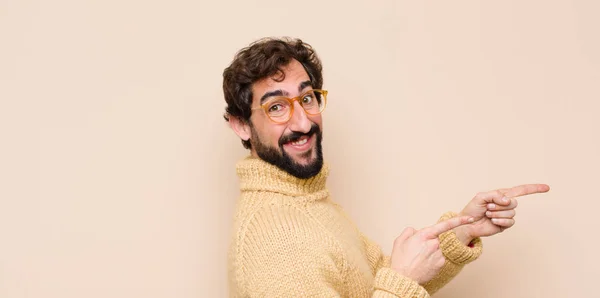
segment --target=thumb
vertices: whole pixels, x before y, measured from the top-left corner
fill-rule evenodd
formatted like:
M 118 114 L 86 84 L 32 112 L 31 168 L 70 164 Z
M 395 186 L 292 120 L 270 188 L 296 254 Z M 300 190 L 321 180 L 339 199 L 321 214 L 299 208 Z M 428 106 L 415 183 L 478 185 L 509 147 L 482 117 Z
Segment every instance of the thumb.
M 494 190 L 496 191 L 492 191 L 479 193 L 475 196 L 475 199 L 479 205 L 485 206 L 489 203 L 494 203 L 502 205 L 506 205 L 511 202 L 507 203 L 501 200 L 505 197 L 504 196 L 503 192 L 499 190 Z

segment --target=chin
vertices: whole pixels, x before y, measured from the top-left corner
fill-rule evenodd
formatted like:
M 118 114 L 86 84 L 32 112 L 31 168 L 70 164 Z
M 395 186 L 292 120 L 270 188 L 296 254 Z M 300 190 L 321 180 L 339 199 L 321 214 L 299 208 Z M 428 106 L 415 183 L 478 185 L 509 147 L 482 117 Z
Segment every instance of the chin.
M 309 165 L 313 163 L 317 160 L 316 152 L 317 151 L 313 148 L 308 151 L 304 153 L 299 154 L 293 157 L 292 160 L 296 163 L 304 166 Z

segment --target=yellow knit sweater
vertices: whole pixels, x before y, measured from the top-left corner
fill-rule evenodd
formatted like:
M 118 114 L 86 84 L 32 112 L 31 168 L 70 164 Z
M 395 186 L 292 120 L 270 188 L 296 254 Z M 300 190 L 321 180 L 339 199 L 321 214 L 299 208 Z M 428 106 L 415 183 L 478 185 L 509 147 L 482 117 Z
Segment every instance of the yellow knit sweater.
M 473 248 L 463 245 L 452 231 L 440 236 L 441 248 L 446 258 L 446 263 L 438 275 L 427 284 L 421 285 L 389 268 L 391 258 L 383 254 L 379 246 L 363 235 L 338 204 L 332 201 L 325 184 L 329 169 L 326 163 L 318 175 L 308 179 L 299 179 L 257 158 L 249 157 L 237 163 L 237 171 L 241 185 L 241 196 L 238 202 L 234 222 L 233 237 L 229 253 L 229 274 L 230 296 L 237 297 L 414 297 L 422 298 L 428 297 L 455 277 L 464 265 L 476 259 L 481 253 L 481 239 L 475 239 Z M 452 217 L 454 213 L 446 213 L 440 220 Z

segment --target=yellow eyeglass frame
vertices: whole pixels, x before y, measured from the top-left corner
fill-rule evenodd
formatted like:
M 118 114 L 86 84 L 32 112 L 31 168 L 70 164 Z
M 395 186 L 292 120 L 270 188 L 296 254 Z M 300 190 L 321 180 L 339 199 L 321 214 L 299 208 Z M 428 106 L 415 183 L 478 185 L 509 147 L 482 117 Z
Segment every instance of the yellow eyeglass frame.
M 298 102 L 303 109 L 306 114 L 311 115 L 316 115 L 320 114 L 325 110 L 327 103 L 327 97 L 328 91 L 320 89 L 312 89 L 305 92 L 300 95 L 293 98 L 289 98 L 284 96 L 277 96 L 272 98 L 268 100 L 259 107 L 252 108 L 251 111 L 262 109 L 267 117 L 274 123 L 281 124 L 285 123 L 290 120 L 294 112 L 294 101 L 298 101 Z M 282 98 L 290 103 L 290 111 L 287 118 L 285 120 L 279 121 L 272 119 L 268 112 L 269 106 L 273 101 L 277 100 L 281 100 Z M 315 91 L 321 93 L 322 95 L 323 104 L 322 108 L 320 108 L 318 113 L 310 113 L 306 110 L 300 100 L 305 96 L 310 93 L 315 92 Z

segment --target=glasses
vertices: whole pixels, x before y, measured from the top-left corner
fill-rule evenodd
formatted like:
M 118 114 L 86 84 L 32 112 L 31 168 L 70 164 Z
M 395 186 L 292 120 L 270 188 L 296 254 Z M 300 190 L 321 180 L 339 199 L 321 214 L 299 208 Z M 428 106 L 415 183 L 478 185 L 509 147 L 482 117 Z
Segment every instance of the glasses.
M 252 108 L 252 110 L 256 110 L 263 109 L 268 117 L 274 122 L 280 124 L 287 122 L 293 114 L 294 110 L 294 101 L 297 101 L 303 109 L 308 115 L 317 115 L 323 112 L 326 106 L 326 100 L 328 92 L 327 90 L 314 89 L 306 92 L 299 96 L 292 98 L 288 98 L 283 96 L 273 97 L 264 103 L 259 107 Z

